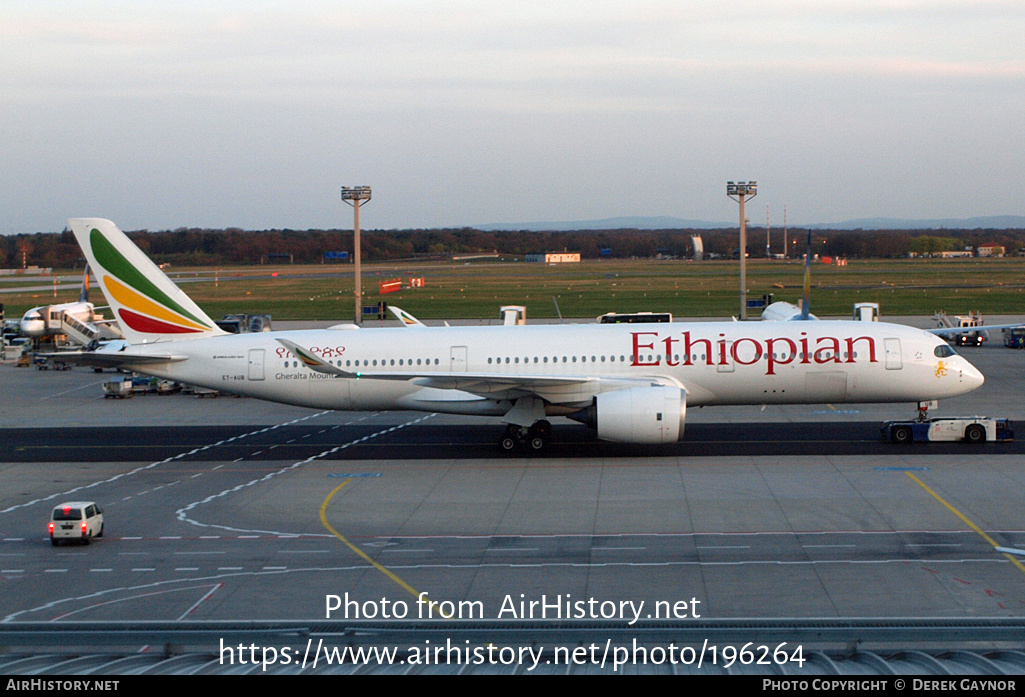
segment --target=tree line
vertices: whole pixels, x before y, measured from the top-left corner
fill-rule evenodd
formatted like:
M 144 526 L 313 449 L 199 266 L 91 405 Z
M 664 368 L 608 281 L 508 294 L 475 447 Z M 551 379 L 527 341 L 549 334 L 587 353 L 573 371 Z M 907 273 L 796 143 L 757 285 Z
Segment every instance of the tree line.
M 468 228 L 447 229 L 371 230 L 361 231 L 361 247 L 364 261 L 443 258 L 474 254 L 498 254 L 505 257 L 520 257 L 531 252 L 574 251 L 585 259 L 620 258 L 690 257 L 693 253 L 691 235 L 701 235 L 706 256 L 737 257 L 738 235 L 737 229 L 666 230 L 594 230 L 540 232 L 526 231 L 485 231 Z M 353 252 L 353 230 L 261 230 L 181 228 L 171 231 L 134 231 L 127 234 L 155 262 L 183 266 L 250 265 L 280 261 L 285 254 L 298 264 L 321 263 L 326 252 Z M 901 258 L 913 252 L 919 254 L 961 249 L 994 243 L 1004 246 L 1009 255 L 1025 248 L 1025 230 L 813 230 L 812 253 L 848 258 Z M 0 268 L 21 268 L 23 255 L 28 265 L 57 268 L 81 268 L 85 261 L 71 231 L 0 236 Z M 751 258 L 765 256 L 765 228 L 749 227 L 747 251 Z M 807 230 L 789 229 L 789 256 L 804 256 Z M 771 230 L 773 253 L 782 252 L 782 230 Z

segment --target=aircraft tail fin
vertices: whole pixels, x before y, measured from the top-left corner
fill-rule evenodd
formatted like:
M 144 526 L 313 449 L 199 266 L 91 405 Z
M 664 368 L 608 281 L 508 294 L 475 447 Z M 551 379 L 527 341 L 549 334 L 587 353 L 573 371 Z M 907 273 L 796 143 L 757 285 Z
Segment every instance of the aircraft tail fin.
M 388 308 L 404 325 L 413 328 L 424 327 L 423 323 L 409 313 L 395 306 L 391 305 Z
M 111 221 L 97 218 L 75 218 L 68 222 L 102 290 L 108 301 L 126 339 L 132 344 L 173 340 L 225 333 L 182 291 Z
M 811 272 L 811 228 L 808 233 L 805 263 L 804 284 L 801 311 L 801 319 L 805 320 L 809 319 L 810 313 Z
M 88 294 L 89 292 L 89 277 L 90 271 L 87 263 L 83 275 L 82 287 L 79 298 L 79 302 L 85 303 L 89 302 Z

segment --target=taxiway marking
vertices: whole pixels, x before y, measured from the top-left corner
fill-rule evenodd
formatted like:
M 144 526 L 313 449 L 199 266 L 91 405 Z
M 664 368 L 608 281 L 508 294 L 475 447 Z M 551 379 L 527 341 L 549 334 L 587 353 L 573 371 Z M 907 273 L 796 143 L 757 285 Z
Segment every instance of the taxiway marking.
M 1025 565 L 1014 556 L 1006 552 L 1002 552 L 1000 546 L 987 534 L 973 522 L 949 503 L 941 497 L 916 476 L 908 471 L 904 473 L 951 512 L 960 519 L 979 535 L 999 553 L 1005 557 L 1018 569 L 1025 574 Z

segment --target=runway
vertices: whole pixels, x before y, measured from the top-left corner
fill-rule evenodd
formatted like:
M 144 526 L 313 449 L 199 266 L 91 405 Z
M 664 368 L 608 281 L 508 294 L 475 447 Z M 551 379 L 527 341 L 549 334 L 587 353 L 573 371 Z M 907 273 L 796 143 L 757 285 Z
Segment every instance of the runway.
M 659 449 L 599 443 L 584 427 L 559 419 L 556 444 L 540 457 L 502 455 L 495 444 L 502 428 L 497 421 L 413 413 L 318 412 L 241 399 L 146 396 L 118 402 L 101 399 L 100 376 L 89 372 L 41 373 L 2 366 L 5 399 L 0 439 L 0 617 L 4 622 L 326 620 L 329 597 L 350 598 L 363 612 L 405 603 L 413 620 L 419 596 L 474 608 L 476 620 L 512 620 L 508 601 L 644 603 L 642 620 L 664 619 L 654 608 L 686 608 L 677 621 L 749 618 L 1020 618 L 1025 610 L 1025 570 L 1012 550 L 1025 548 L 1021 503 L 1025 490 L 1021 443 L 898 445 L 880 441 L 878 420 L 908 415 L 908 406 L 866 405 L 692 410 L 683 442 Z M 967 356 L 991 376 L 983 388 L 950 409 L 1021 419 L 1022 353 L 989 346 Z M 50 546 L 44 525 L 51 506 L 72 499 L 96 500 L 105 509 L 106 534 L 88 546 Z

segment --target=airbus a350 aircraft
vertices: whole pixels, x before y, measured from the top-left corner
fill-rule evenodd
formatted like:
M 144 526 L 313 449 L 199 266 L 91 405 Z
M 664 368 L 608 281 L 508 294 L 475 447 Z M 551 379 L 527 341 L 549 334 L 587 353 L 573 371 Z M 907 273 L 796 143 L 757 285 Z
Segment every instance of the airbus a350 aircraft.
M 588 424 L 605 440 L 634 443 L 668 443 L 682 438 L 687 406 L 801 403 L 923 402 L 964 394 L 982 385 L 983 375 L 939 338 L 916 328 L 886 323 L 843 321 L 787 322 L 718 322 L 419 328 L 339 328 L 227 335 L 109 220 L 71 218 L 70 225 L 128 340 L 82 355 L 80 363 L 124 367 L 142 373 L 287 404 L 339 410 L 408 410 L 501 417 L 508 425 L 501 447 L 542 450 L 551 437 L 550 416 L 565 416 Z

